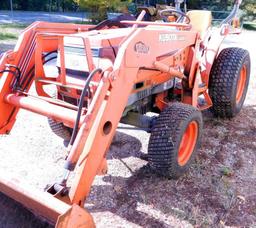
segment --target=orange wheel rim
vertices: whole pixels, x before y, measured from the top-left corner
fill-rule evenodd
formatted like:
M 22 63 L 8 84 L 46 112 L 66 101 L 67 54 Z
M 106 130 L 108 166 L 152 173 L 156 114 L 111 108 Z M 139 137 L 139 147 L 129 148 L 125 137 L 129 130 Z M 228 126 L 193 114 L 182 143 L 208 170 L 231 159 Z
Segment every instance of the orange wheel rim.
M 247 76 L 247 72 L 246 65 L 244 65 L 241 70 L 240 75 L 237 86 L 236 99 L 236 103 L 239 103 L 241 100 L 243 95 L 246 82 Z
M 192 121 L 188 126 L 183 135 L 182 138 L 179 149 L 178 154 L 178 163 L 180 166 L 184 166 L 189 160 L 193 152 L 197 141 L 198 135 L 198 124 L 196 121 Z

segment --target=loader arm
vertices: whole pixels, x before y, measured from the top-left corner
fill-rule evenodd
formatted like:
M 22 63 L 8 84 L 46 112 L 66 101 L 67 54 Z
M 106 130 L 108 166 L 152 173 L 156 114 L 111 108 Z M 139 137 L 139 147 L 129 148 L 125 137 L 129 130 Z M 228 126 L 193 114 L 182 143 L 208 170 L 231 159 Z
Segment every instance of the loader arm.
M 78 124 L 76 118 L 76 110 L 70 105 L 58 103 L 49 99 L 42 89 L 42 84 L 54 83 L 58 86 L 71 86 L 65 80 L 65 73 L 61 72 L 56 82 L 47 78 L 43 69 L 42 59 L 43 53 L 50 53 L 58 49 L 63 50 L 63 36 L 78 32 L 79 26 L 68 26 L 63 29 L 62 24 L 54 24 L 36 23 L 24 31 L 14 51 L 4 55 L 1 60 L 1 73 L 0 108 L 5 111 L 1 113 L 1 133 L 8 133 L 14 124 L 16 115 L 21 108 L 60 120 L 70 126 L 79 125 L 79 130 L 71 147 L 66 163 L 63 182 L 54 184 L 46 193 L 38 194 L 38 199 L 34 197 L 27 197 L 26 194 L 32 195 L 31 190 L 16 186 L 17 191 L 10 196 L 55 223 L 58 218 L 57 227 L 66 227 L 67 222 L 74 221 L 73 211 L 77 211 L 76 205 L 81 207 L 80 213 L 85 215 L 85 219 L 90 217 L 82 208 L 89 193 L 94 178 L 97 174 L 106 172 L 106 154 L 135 83 L 145 80 L 147 70 L 153 69 L 155 76 L 152 80 L 157 84 L 169 80 L 176 76 L 184 77 L 178 67 L 184 67 L 188 60 L 186 56 L 189 48 L 195 44 L 197 33 L 170 28 L 166 30 L 165 26 L 159 26 L 157 32 L 154 27 L 134 29 L 132 34 L 128 28 L 126 37 L 122 41 L 113 65 L 106 68 L 102 73 L 95 71 L 95 75 L 99 80 L 91 101 L 88 107 L 84 110 Z M 84 40 L 87 63 L 92 63 L 90 44 L 95 38 L 93 31 L 85 34 Z M 65 185 L 69 175 L 76 168 L 75 177 L 70 188 Z M 36 82 L 38 97 L 29 94 L 28 90 L 33 82 Z M 15 188 L 12 184 L 6 189 L 6 180 L 2 180 L 0 188 L 4 193 L 9 194 L 9 189 Z M 11 70 L 16 70 L 21 74 L 13 78 Z M 56 202 L 49 209 L 46 205 L 52 201 Z M 57 211 L 54 207 L 58 204 L 58 200 L 63 201 L 59 205 Z M 166 67 L 170 61 L 171 67 Z M 82 28 L 87 31 L 87 26 Z M 159 42 L 158 46 L 154 45 Z M 151 35 L 151 39 L 147 38 Z
M 80 31 L 86 31 L 92 26 L 88 25 L 83 25 L 65 24 L 57 23 L 35 22 L 27 28 L 24 31 L 20 36 L 18 41 L 13 51 L 9 51 L 3 55 L 0 61 L 0 76 L 1 80 L 0 87 L 0 110 L 5 110 L 0 113 L 0 134 L 5 134 L 10 132 L 15 122 L 16 116 L 19 110 L 20 109 L 4 102 L 4 100 L 6 95 L 9 94 L 15 90 L 14 86 L 25 86 L 25 85 L 29 78 L 33 78 L 34 74 L 35 58 L 36 42 L 37 35 L 41 33 L 54 33 L 71 34 L 76 33 Z M 45 52 L 50 52 L 58 50 L 58 42 L 53 40 L 43 47 Z M 26 91 L 28 91 L 33 81 L 30 79 L 26 88 Z M 17 68 L 20 72 L 20 73 L 16 70 Z M 18 81 L 17 79 L 18 75 L 19 77 Z

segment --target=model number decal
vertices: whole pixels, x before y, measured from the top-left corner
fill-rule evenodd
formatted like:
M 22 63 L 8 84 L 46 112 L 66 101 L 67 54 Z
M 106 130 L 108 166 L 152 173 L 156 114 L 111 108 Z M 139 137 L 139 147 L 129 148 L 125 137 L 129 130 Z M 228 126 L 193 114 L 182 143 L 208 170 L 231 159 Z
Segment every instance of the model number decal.
M 184 38 L 186 37 L 175 34 L 159 34 L 159 41 L 162 42 L 177 41 L 183 41 L 186 39 Z

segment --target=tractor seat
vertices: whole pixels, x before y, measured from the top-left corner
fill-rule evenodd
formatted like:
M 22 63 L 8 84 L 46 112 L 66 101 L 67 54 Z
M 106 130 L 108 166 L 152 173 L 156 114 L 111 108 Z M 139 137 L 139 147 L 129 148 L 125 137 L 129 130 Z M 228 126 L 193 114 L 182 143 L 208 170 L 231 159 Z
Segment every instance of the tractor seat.
M 212 15 L 211 11 L 203 10 L 192 10 L 187 12 L 187 17 L 188 15 L 191 21 L 190 24 L 192 25 L 192 29 L 195 30 L 197 30 L 200 34 L 202 39 L 205 36 L 208 29 L 211 25 L 212 21 Z

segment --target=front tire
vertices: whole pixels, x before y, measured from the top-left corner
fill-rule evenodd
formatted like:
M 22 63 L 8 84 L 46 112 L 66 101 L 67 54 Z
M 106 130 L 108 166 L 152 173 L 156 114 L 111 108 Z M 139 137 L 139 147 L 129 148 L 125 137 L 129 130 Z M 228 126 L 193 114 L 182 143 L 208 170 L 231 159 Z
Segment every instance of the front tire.
M 242 108 L 247 92 L 249 83 L 250 73 L 250 57 L 248 51 L 240 48 L 228 48 L 221 51 L 214 63 L 211 70 L 209 86 L 209 94 L 212 100 L 213 104 L 212 111 L 216 117 L 230 118 L 234 116 L 239 113 Z
M 159 174 L 167 177 L 178 178 L 186 171 L 193 160 L 194 155 L 199 145 L 202 129 L 203 122 L 202 119 L 202 115 L 200 111 L 192 106 L 180 103 L 174 103 L 161 112 L 154 126 L 149 140 L 148 155 L 149 164 L 152 169 Z

